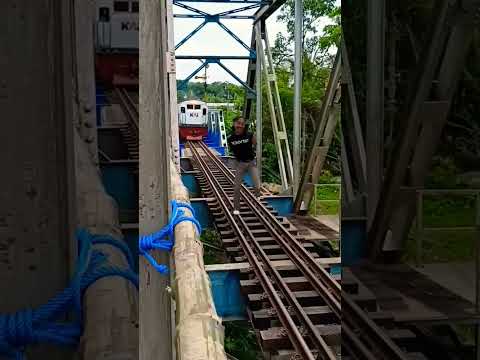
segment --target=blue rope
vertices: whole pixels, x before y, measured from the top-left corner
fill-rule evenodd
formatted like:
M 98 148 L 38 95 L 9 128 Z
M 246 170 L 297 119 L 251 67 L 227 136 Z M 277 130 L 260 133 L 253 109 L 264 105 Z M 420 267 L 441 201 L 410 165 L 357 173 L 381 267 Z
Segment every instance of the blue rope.
M 152 250 L 168 251 L 169 253 L 172 249 L 174 244 L 174 228 L 180 223 L 184 221 L 190 221 L 196 226 L 199 236 L 202 230 L 199 222 L 195 217 L 195 213 L 191 205 L 184 203 L 177 202 L 176 200 L 171 200 L 171 216 L 168 224 L 167 224 L 161 229 L 153 234 L 141 236 L 139 239 L 139 253 L 144 256 L 151 265 L 161 274 L 166 274 L 170 271 L 167 266 L 162 264 L 158 264 L 157 262 L 149 252 Z M 185 212 L 180 208 L 185 208 L 190 210 L 193 217 L 185 216 Z
M 79 230 L 77 234 L 78 246 L 78 257 L 76 263 L 75 272 L 70 285 L 45 304 L 35 310 L 27 309 L 11 314 L 0 315 L 0 354 L 16 360 L 23 359 L 26 346 L 32 344 L 47 343 L 56 345 L 71 346 L 77 345 L 83 330 L 82 298 L 87 288 L 96 281 L 108 276 L 119 276 L 131 281 L 138 290 L 138 276 L 133 270 L 133 258 L 127 246 L 123 243 L 111 237 L 102 235 L 92 235 L 85 230 Z M 129 268 L 124 269 L 111 265 L 108 261 L 108 256 L 92 247 L 99 244 L 107 244 L 117 248 L 123 252 L 129 264 Z M 73 320 L 70 324 L 60 320 L 73 309 Z

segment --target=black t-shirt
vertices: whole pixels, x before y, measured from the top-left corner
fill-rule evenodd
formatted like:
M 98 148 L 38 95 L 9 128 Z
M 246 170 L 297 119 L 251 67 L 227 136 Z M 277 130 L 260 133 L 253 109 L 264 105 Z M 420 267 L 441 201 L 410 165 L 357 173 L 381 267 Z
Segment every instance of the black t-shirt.
M 234 132 L 228 139 L 228 143 L 231 150 L 234 156 L 237 160 L 247 162 L 245 161 L 250 161 L 254 160 L 255 156 L 255 152 L 253 148 L 253 142 L 252 144 L 253 134 L 248 132 L 247 132 L 241 135 L 236 135 Z

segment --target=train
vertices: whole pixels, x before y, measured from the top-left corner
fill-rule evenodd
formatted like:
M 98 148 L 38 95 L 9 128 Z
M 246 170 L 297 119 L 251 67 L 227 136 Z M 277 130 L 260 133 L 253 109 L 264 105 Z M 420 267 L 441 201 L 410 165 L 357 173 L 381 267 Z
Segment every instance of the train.
M 178 113 L 179 135 L 181 141 L 194 140 L 203 140 L 208 134 L 208 107 L 206 103 L 198 100 L 187 100 L 178 104 Z
M 97 78 L 106 86 L 131 85 L 138 85 L 138 53 L 139 43 L 139 0 L 96 0 L 95 31 L 95 45 L 96 51 L 95 62 Z

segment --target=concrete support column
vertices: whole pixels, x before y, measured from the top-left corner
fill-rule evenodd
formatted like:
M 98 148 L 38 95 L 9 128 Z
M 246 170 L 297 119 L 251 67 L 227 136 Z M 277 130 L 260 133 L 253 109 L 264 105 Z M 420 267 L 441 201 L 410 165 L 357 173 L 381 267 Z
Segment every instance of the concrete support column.
M 140 103 L 140 149 L 139 207 L 140 235 L 150 234 L 160 229 L 162 225 L 168 222 L 168 207 L 170 180 L 171 142 L 170 132 L 171 122 L 167 88 L 168 84 L 166 60 L 167 47 L 167 32 L 166 19 L 167 9 L 165 0 L 158 1 L 140 1 L 140 40 L 139 44 L 140 62 L 139 75 L 140 85 L 139 89 Z M 168 360 L 173 358 L 172 339 L 171 299 L 167 288 L 170 283 L 169 277 L 159 273 L 142 257 L 139 264 L 140 282 L 139 348 L 141 360 L 163 359 Z M 159 263 L 168 264 L 170 257 L 168 253 L 152 252 Z

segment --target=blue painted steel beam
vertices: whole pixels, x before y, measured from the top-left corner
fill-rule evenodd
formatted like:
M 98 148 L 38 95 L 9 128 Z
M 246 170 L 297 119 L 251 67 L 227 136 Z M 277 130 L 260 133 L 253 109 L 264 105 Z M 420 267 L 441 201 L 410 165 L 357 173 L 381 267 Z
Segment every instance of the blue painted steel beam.
M 206 60 L 205 62 L 201 62 L 203 63 L 196 69 L 185 79 L 179 84 L 178 89 L 182 89 L 187 87 L 186 86 L 191 79 L 209 63 Z
M 241 12 L 252 9 L 257 8 L 261 5 L 259 4 L 253 4 L 248 6 L 230 10 L 219 13 L 215 15 L 221 16 L 226 15 L 230 15 L 236 13 Z
M 183 8 L 185 9 L 193 12 L 199 14 L 206 16 L 210 15 L 209 14 L 205 12 L 190 6 L 182 3 L 180 2 L 174 1 L 173 4 Z
M 232 56 L 228 55 L 224 56 L 220 56 L 200 55 L 178 55 L 177 54 L 176 59 L 183 60 L 216 60 L 214 59 L 223 60 L 244 60 L 255 59 L 255 56 L 249 55 L 251 56 L 245 55 L 247 56 L 236 56 L 232 55 Z
M 219 60 L 223 59 L 227 59 L 230 57 L 208 56 L 200 56 L 195 59 L 204 59 L 206 60 L 185 79 L 179 84 L 178 89 L 186 88 L 186 86 L 191 79 L 201 70 L 208 64 L 217 64 L 221 67 L 236 80 L 250 93 L 254 95 L 257 94 L 255 90 L 248 86 L 248 84 L 242 80 Z M 178 56 L 175 58 L 189 59 L 193 58 L 190 56 Z M 238 56 L 234 58 L 239 58 Z M 248 59 L 248 57 L 245 58 Z
M 256 52 L 252 49 L 246 44 L 234 33 L 229 29 L 222 23 L 220 21 L 216 21 L 221 28 L 225 31 L 249 52 L 249 53 L 254 55 L 255 53 Z
M 255 19 L 255 16 L 251 15 L 225 15 L 223 16 L 219 16 L 220 19 L 236 19 L 247 20 L 251 20 Z M 206 17 L 202 15 L 188 14 L 177 14 L 173 16 L 176 18 L 200 18 L 204 19 Z
M 175 50 L 176 50 L 192 37 L 194 35 L 208 23 L 206 20 L 202 23 L 196 28 L 191 32 L 175 46 Z
M 255 90 L 248 86 L 248 84 L 242 80 L 227 67 L 219 61 L 216 63 L 220 66 L 236 80 L 244 86 L 246 90 L 252 94 L 256 94 Z
M 256 4 L 240 8 L 234 9 L 217 14 L 209 14 L 184 4 L 175 1 L 175 5 L 176 5 L 196 13 L 197 14 L 183 14 L 182 17 L 187 18 L 205 18 L 204 22 L 197 27 L 176 45 L 175 51 L 187 41 L 209 22 L 213 22 L 217 23 L 220 27 L 243 47 L 252 55 L 255 55 L 255 50 L 251 48 L 240 39 L 239 37 L 220 21 L 220 17 L 231 16 L 235 13 L 241 12 L 255 8 L 260 5 Z
M 187 2 L 208 3 L 221 3 L 223 4 L 228 3 L 235 4 L 239 3 L 244 4 L 255 4 L 268 5 L 272 3 L 271 1 L 260 0 L 178 0 L 175 2 Z

